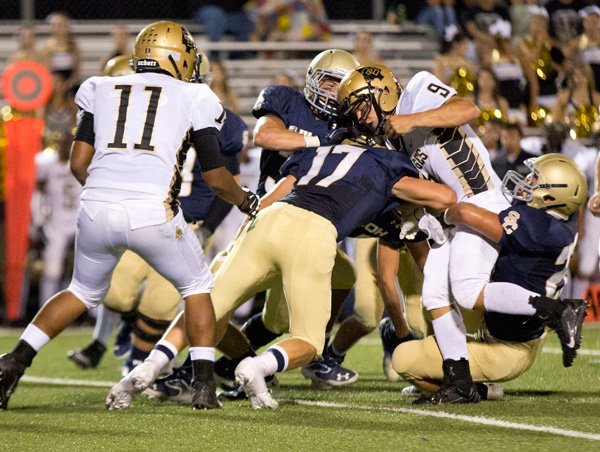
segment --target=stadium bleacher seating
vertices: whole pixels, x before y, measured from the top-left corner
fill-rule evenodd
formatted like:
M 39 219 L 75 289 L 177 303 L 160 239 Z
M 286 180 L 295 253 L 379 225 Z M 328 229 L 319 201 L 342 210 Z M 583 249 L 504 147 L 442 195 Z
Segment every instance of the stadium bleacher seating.
M 233 50 L 253 51 L 260 55 L 267 53 L 276 56 L 272 58 L 257 57 L 241 60 L 224 59 L 224 63 L 228 73 L 231 86 L 239 96 L 240 113 L 251 129 L 255 122 L 251 114 L 251 108 L 258 94 L 263 87 L 269 84 L 276 73 L 285 69 L 293 69 L 303 76 L 312 56 L 328 48 L 339 48 L 350 51 L 353 47 L 352 33 L 362 29 L 373 33 L 375 48 L 403 84 L 417 71 L 430 69 L 438 47 L 430 31 L 423 27 L 408 23 L 402 26 L 374 21 L 365 21 L 339 22 L 333 21 L 332 26 L 332 40 L 320 42 L 250 42 L 238 43 L 227 39 L 218 43 L 208 43 L 199 25 L 192 23 L 187 24 L 194 35 L 200 48 L 205 51 L 214 50 L 222 51 L 224 55 Z M 72 21 L 72 31 L 81 50 L 82 60 L 81 72 L 83 79 L 99 73 L 102 58 L 111 51 L 110 30 L 115 24 L 123 24 L 127 26 L 133 39 L 138 31 L 147 24 L 142 21 L 129 22 L 119 21 Z M 0 27 L 0 72 L 6 67 L 7 59 L 17 48 L 17 35 L 20 24 L 16 22 L 4 22 Z M 48 35 L 48 25 L 44 22 L 35 23 L 38 34 L 38 41 L 40 45 Z M 0 105 L 5 102 L 0 98 Z

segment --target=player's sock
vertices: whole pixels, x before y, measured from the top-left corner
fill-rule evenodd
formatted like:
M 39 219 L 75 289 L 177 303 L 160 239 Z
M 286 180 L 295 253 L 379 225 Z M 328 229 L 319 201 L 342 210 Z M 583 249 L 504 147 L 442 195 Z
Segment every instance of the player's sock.
M 26 342 L 36 353 L 52 339 L 42 330 L 35 325 L 30 323 L 21 335 L 20 340 Z
M 454 309 L 438 318 L 432 321 L 433 328 L 440 351 L 444 360 L 450 359 L 453 360 L 468 359 L 466 340 L 466 329 L 462 318 L 459 312 Z
M 193 382 L 199 381 L 206 382 L 213 380 L 215 353 L 215 347 L 205 347 L 197 346 L 189 348 L 189 355 L 192 361 L 193 375 Z
M 263 372 L 264 376 L 272 375 L 278 372 L 282 372 L 286 370 L 289 362 L 288 356 L 284 349 L 276 345 L 273 346 L 253 359 Z
M 540 295 L 525 289 L 515 284 L 502 282 L 489 283 L 484 290 L 484 305 L 486 310 L 494 312 L 516 315 L 534 315 L 536 312 L 535 308 L 529 303 L 530 298 L 539 296 Z
M 128 359 L 129 361 L 135 365 L 144 361 L 149 356 L 151 352 L 145 351 L 140 349 L 135 346 L 132 346 L 131 353 Z
M 332 342 L 327 349 L 327 351 L 328 355 L 335 359 L 337 362 L 341 364 L 344 360 L 346 355 L 346 352 L 342 352 L 338 351 L 335 347 L 335 343 L 333 342 Z
M 26 341 L 21 339 L 17 343 L 11 353 L 16 359 L 19 364 L 23 366 L 23 368 L 29 367 L 37 353 L 37 351 Z
M 145 362 L 150 362 L 154 368 L 157 374 L 173 359 L 177 356 L 178 352 L 177 348 L 173 344 L 165 340 L 161 340 L 156 343 L 153 349 L 145 360 Z
M 117 323 L 120 319 L 120 314 L 109 309 L 102 305 L 98 306 L 98 312 L 95 326 L 93 334 L 93 339 L 99 342 L 103 345 L 106 346 L 111 333 Z

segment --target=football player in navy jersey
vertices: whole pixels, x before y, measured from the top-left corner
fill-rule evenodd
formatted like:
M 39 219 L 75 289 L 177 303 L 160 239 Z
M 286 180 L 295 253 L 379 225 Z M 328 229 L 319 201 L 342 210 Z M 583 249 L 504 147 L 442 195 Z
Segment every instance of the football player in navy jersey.
M 79 350 L 73 350 L 68 353 L 69 358 L 82 368 L 96 367 L 104 352 L 106 341 L 114 323 L 102 324 L 110 318 L 112 312 L 123 313 L 127 320 L 119 335 L 124 334 L 123 329 L 131 327 L 125 334 L 129 335 L 132 329 L 132 346 L 122 370 L 125 375 L 146 358 L 154 345 L 161 337 L 177 313 L 180 302 L 180 296 L 176 289 L 135 253 L 128 251 L 122 257 L 113 274 L 110 288 L 101 307 L 103 312 L 94 331 L 94 339 L 89 345 Z M 181 171 L 182 182 L 178 198 L 186 221 L 191 225 L 203 246 L 233 206 L 217 197 L 203 179 L 195 148 L 190 147 Z M 247 143 L 247 126 L 239 116 L 225 108 L 226 117 L 222 127 L 217 136 L 224 166 L 239 184 L 239 166 L 238 155 Z M 198 82 L 209 85 L 211 73 L 210 63 L 205 55 L 201 53 L 201 61 L 197 77 Z M 108 75 L 123 75 L 124 69 L 117 73 Z M 120 67 L 112 65 L 113 70 Z M 105 305 L 110 311 L 104 311 Z
M 325 340 L 325 328 L 331 313 L 331 277 L 338 241 L 394 203 L 394 197 L 436 209 L 455 199 L 453 192 L 443 185 L 416 178 L 416 171 L 405 154 L 385 149 L 377 132 L 385 117 L 393 112 L 399 96 L 399 86 L 390 71 L 383 67 L 360 67 L 345 75 L 338 91 L 338 99 L 345 114 L 354 119 L 356 134 L 350 143 L 330 147 L 308 148 L 293 153 L 281 169 L 284 177 L 263 200 L 267 205 L 233 245 L 227 257 L 215 275 L 214 305 L 219 331 L 223 332 L 223 323 L 235 308 L 257 289 L 257 280 L 267 285 L 271 280 L 281 278 L 288 305 L 291 337 L 279 342 L 257 357 L 246 357 L 235 369 L 236 382 L 242 385 L 254 408 L 277 408 L 278 404 L 271 396 L 264 381 L 266 376 L 305 365 L 322 351 Z M 254 256 L 252 269 L 245 265 L 244 255 Z M 275 233 L 284 230 L 285 234 Z
M 582 300 L 559 299 L 560 293 L 566 282 L 569 260 L 576 244 L 578 213 L 587 196 L 587 184 L 584 176 L 571 159 L 560 154 L 548 154 L 526 161 L 532 172 L 524 177 L 515 172 L 508 173 L 503 181 L 503 188 L 514 198 L 511 206 L 497 214 L 471 203 L 461 202 L 447 209 L 443 218 L 450 224 L 467 226 L 499 246 L 499 256 L 489 282 L 480 293 L 474 308 L 483 312 L 485 325 L 479 338 L 468 342 L 470 369 L 474 382 L 505 381 L 514 379 L 530 368 L 541 349 L 546 325 L 557 332 L 563 351 L 563 363 L 565 367 L 571 366 L 580 345 L 581 332 L 587 304 Z M 403 344 L 396 348 L 393 357 L 394 368 L 406 379 L 429 391 L 436 391 L 442 383 L 441 392 L 445 389 L 442 357 L 433 336 L 422 340 Z M 422 397 L 419 403 L 439 403 L 438 391 L 435 395 Z

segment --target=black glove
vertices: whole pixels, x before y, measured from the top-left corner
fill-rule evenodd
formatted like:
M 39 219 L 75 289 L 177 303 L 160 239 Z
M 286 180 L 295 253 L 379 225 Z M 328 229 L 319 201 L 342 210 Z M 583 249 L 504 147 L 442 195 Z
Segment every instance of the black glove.
M 349 129 L 345 127 L 339 127 L 332 130 L 326 138 L 325 140 L 327 144 L 332 145 L 340 144 L 343 140 L 352 135 Z
M 260 199 L 258 195 L 252 192 L 249 188 L 244 186 L 242 189 L 246 195 L 244 200 L 238 207 L 240 211 L 248 215 L 251 219 L 255 218 L 259 210 L 260 204 Z

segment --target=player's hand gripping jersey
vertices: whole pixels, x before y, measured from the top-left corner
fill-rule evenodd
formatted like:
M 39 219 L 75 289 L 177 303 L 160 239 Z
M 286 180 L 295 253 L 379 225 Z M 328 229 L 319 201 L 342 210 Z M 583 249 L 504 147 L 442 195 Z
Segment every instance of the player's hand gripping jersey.
M 145 204 L 130 217 L 132 228 L 164 223 L 178 210 L 177 198 L 181 183 L 181 168 L 185 159 L 183 144 L 190 135 L 207 129 L 220 130 L 226 115 L 217 97 L 206 85 L 187 83 L 156 73 L 139 73 L 118 77 L 92 77 L 84 82 L 77 93 L 75 101 L 83 113 L 94 117 L 94 131 L 93 144 L 95 151 L 81 200 L 118 201 L 137 200 L 131 204 L 140 207 L 139 200 L 143 199 L 154 202 Z
M 445 183 L 455 191 L 458 201 L 489 190 L 500 190 L 501 182 L 492 168 L 488 151 L 469 125 L 463 125 L 458 127 L 432 129 L 418 128 L 400 137 L 400 146 L 405 148 L 422 177 Z M 422 71 L 413 76 L 402 93 L 396 109 L 396 114 L 410 114 L 438 108 L 456 94 L 456 90 L 444 84 L 429 72 Z

